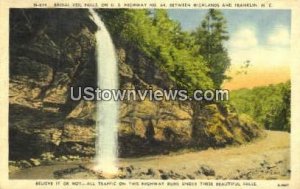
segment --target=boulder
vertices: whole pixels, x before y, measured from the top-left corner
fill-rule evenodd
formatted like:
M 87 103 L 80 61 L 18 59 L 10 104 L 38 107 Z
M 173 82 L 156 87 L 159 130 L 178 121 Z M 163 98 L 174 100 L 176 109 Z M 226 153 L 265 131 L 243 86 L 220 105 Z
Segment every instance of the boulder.
M 200 165 L 200 172 L 206 176 L 215 176 L 215 172 L 214 169 L 213 169 L 210 167 L 206 165 L 202 165 L 201 167 Z

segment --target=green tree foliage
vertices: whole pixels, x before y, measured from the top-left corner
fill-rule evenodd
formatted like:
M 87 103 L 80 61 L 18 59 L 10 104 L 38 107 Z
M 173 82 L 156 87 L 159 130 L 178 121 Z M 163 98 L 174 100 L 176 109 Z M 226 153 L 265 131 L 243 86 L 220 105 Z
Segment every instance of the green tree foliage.
M 231 92 L 230 103 L 237 109 L 238 113 L 243 113 L 247 114 L 251 116 L 258 122 L 263 125 L 266 129 L 275 130 L 281 130 L 290 131 L 290 96 L 291 90 L 290 81 L 288 82 L 275 85 L 271 85 L 264 87 L 258 87 L 251 89 L 243 89 Z
M 203 45 L 199 41 L 199 33 L 196 38 L 193 34 L 184 31 L 183 32 L 179 23 L 169 18 L 166 10 L 159 10 L 151 11 L 143 9 L 139 10 L 134 10 L 118 9 L 116 10 L 102 10 L 98 12 L 104 20 L 113 37 L 116 45 L 126 49 L 128 53 L 140 54 L 150 60 L 149 63 L 154 63 L 167 73 L 174 82 L 177 88 L 184 88 L 189 90 L 214 88 L 216 86 L 220 86 L 214 84 L 215 80 L 215 74 L 221 72 L 214 69 L 220 70 L 222 66 L 222 72 L 225 72 L 225 68 L 227 68 L 229 64 L 224 65 L 224 59 L 229 60 L 222 44 L 221 43 L 223 53 L 216 53 L 208 60 L 215 63 L 208 64 L 207 54 L 203 47 L 199 52 L 199 46 Z M 220 38 L 222 42 L 225 36 L 214 36 L 220 33 L 216 33 L 211 35 L 216 38 Z M 222 77 L 218 77 L 218 83 L 222 83 L 221 79 L 225 78 L 224 73 L 221 73 Z M 216 27 L 224 33 L 225 33 L 223 25 L 220 29 L 216 21 Z M 214 45 L 220 45 L 216 43 L 212 45 L 215 49 Z M 219 11 L 217 16 L 219 18 Z M 224 19 L 221 20 L 223 23 Z
M 227 30 L 226 21 L 221 11 L 220 10 L 210 9 L 201 24 L 193 34 L 195 38 L 196 43 L 198 46 L 198 53 L 202 55 L 206 61 L 209 67 L 211 68 L 209 74 L 212 79 L 214 83 L 215 87 L 219 88 L 224 80 L 228 78 L 225 74 L 226 70 L 230 67 L 230 61 L 227 50 L 224 46 L 224 42 L 228 40 L 229 38 Z

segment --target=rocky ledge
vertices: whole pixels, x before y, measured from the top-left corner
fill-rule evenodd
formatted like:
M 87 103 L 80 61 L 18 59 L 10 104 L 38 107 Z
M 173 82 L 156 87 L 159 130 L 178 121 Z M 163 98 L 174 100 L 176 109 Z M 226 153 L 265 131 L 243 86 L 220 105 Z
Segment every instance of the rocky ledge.
M 96 80 L 94 50 L 96 42 L 94 34 L 96 29 L 95 25 L 90 19 L 86 10 L 47 10 L 37 13 L 34 9 L 23 10 L 13 9 L 10 28 L 10 72 L 9 95 L 9 142 L 10 146 L 9 155 L 12 164 L 18 167 L 26 167 L 40 164 L 36 159 L 42 159 L 47 153 L 52 159 L 70 156 L 82 158 L 91 157 L 95 154 L 95 101 L 70 101 L 70 86 L 96 86 Z M 164 154 L 184 148 L 203 149 L 210 147 L 222 147 L 232 144 L 241 144 L 263 135 L 258 125 L 248 117 L 238 116 L 233 108 L 218 103 L 204 104 L 195 109 L 191 103 L 169 102 L 165 101 L 158 103 L 147 100 L 132 102 L 121 102 L 119 121 L 119 157 L 126 157 L 156 154 Z M 165 73 L 141 55 L 128 50 L 118 44 L 117 51 L 119 66 L 120 89 L 145 89 L 149 87 L 161 89 L 172 86 L 172 82 Z M 76 18 L 78 22 L 67 22 L 71 18 Z M 152 132 L 149 137 L 149 128 Z M 143 174 L 140 170 L 137 174 Z M 150 174 L 147 170 L 145 175 Z

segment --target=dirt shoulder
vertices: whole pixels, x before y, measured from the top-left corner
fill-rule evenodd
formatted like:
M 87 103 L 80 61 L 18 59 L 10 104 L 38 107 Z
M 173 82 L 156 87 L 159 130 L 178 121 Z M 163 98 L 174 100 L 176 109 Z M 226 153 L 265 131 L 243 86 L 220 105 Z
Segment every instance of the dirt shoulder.
M 266 137 L 245 145 L 228 147 L 223 149 L 210 149 L 199 152 L 193 152 L 170 156 L 159 156 L 144 158 L 124 160 L 124 165 L 131 165 L 144 168 L 149 167 L 153 169 L 170 170 L 168 171 L 178 172 L 184 175 L 189 174 L 196 174 L 195 178 L 201 177 L 216 178 L 225 178 L 236 179 L 240 178 L 271 179 L 284 179 L 289 177 L 290 171 L 290 134 L 286 132 L 272 131 L 266 131 Z M 201 171 L 203 168 L 200 167 L 205 167 L 208 169 L 214 170 L 215 174 L 210 176 L 199 174 L 197 177 L 197 172 Z
M 162 155 L 140 158 L 120 159 L 119 163 L 120 171 L 118 178 L 131 179 L 289 179 L 290 175 L 290 134 L 286 132 L 272 131 L 266 131 L 266 137 L 255 141 L 245 145 L 237 146 L 233 146 L 221 149 L 210 149 L 198 152 L 190 152 L 178 154 Z M 67 163 L 54 164 L 50 166 L 40 166 L 20 171 L 11 175 L 11 178 L 48 178 L 81 179 L 86 178 L 103 178 L 103 175 L 95 173 L 85 168 L 91 163 L 77 162 L 71 162 Z

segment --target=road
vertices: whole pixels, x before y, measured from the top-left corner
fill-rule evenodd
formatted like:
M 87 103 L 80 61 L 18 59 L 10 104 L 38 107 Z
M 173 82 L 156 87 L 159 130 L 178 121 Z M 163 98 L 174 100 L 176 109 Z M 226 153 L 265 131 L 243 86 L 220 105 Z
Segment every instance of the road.
M 138 158 L 128 158 L 119 160 L 119 167 L 124 171 L 117 177 L 131 179 L 289 179 L 290 175 L 290 134 L 286 132 L 272 131 L 266 131 L 266 137 L 254 141 L 240 146 L 232 146 L 220 149 L 210 149 L 202 151 L 192 152 L 183 152 L 166 155 L 161 155 Z M 23 179 L 33 179 L 70 178 L 74 179 L 87 178 L 100 178 L 93 173 L 81 167 L 87 167 L 92 163 L 86 162 L 75 162 L 55 163 L 50 166 L 39 166 L 15 172 L 10 175 L 10 178 Z M 72 169 L 76 171 L 66 171 L 56 177 L 53 173 L 61 170 Z

